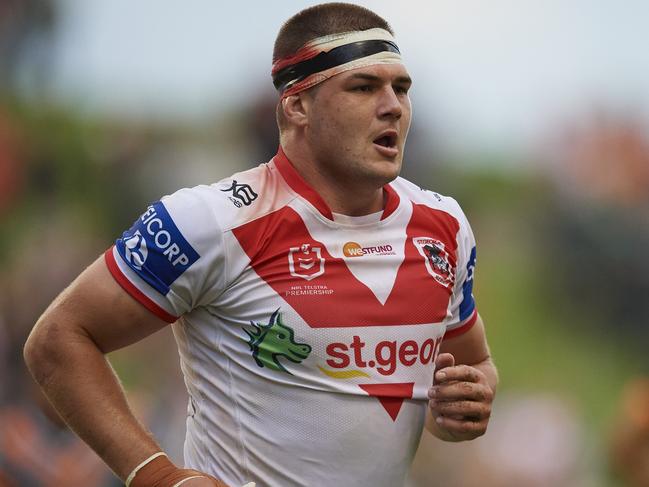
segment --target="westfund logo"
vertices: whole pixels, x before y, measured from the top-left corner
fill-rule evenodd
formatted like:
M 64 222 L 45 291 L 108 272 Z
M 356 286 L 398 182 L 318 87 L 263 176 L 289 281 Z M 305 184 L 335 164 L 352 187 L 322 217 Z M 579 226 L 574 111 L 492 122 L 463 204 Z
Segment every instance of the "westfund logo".
M 343 249 L 343 253 L 345 257 L 361 257 L 365 255 L 371 255 L 375 254 L 380 255 L 394 255 L 395 253 L 392 245 L 380 245 L 374 246 L 362 247 L 359 243 L 351 241 L 344 244 Z

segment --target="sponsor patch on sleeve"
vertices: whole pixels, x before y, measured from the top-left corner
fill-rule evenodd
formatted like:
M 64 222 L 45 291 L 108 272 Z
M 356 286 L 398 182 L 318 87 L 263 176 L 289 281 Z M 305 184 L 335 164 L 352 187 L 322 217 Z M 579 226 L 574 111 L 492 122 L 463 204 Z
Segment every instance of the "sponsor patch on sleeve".
M 116 242 L 116 249 L 126 264 L 144 280 L 163 295 L 167 294 L 172 283 L 177 279 L 199 259 L 199 255 L 183 236 L 170 216 L 162 202 L 158 201 L 149 206 L 145 213 L 141 215 L 131 228 L 125 232 Z
M 467 275 L 462 287 L 463 293 L 463 299 L 460 305 L 460 321 L 463 321 L 469 317 L 473 312 L 475 308 L 475 301 L 473 295 L 473 282 L 476 260 L 476 248 L 475 245 L 472 249 L 469 260 L 467 264 Z

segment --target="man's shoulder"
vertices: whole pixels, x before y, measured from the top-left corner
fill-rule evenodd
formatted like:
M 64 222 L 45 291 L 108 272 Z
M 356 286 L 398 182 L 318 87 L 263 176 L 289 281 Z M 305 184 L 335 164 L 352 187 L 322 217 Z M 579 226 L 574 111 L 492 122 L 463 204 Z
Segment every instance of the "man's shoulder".
M 432 209 L 444 211 L 456 217 L 465 217 L 459 204 L 453 197 L 444 195 L 435 191 L 420 186 L 402 177 L 399 177 L 389 184 L 398 192 L 400 196 L 405 198 L 415 204 L 427 206 Z
M 162 201 L 179 219 L 207 219 L 215 222 L 222 231 L 226 231 L 265 215 L 289 203 L 292 195 L 284 191 L 276 171 L 271 164 L 264 163 L 254 168 L 239 172 L 211 184 L 200 185 L 189 188 L 183 188 L 170 195 L 163 197 Z

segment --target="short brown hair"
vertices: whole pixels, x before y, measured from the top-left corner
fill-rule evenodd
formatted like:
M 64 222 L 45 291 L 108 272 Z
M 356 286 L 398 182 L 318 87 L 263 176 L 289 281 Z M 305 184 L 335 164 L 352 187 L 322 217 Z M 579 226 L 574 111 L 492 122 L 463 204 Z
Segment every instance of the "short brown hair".
M 382 28 L 395 35 L 388 22 L 367 8 L 352 4 L 339 2 L 333 2 L 313 6 L 300 11 L 285 22 L 278 33 L 274 46 L 273 55 L 273 62 L 294 55 L 303 45 L 312 40 L 322 36 L 344 32 L 368 30 L 374 28 Z M 286 122 L 280 103 L 276 106 L 276 119 L 281 134 L 286 127 Z
M 352 4 L 339 2 L 334 2 L 312 6 L 297 13 L 285 22 L 278 33 L 274 46 L 273 55 L 273 62 L 293 55 L 304 45 L 313 39 L 327 35 L 352 31 L 360 31 L 375 28 L 382 28 L 394 34 L 387 21 L 367 8 Z

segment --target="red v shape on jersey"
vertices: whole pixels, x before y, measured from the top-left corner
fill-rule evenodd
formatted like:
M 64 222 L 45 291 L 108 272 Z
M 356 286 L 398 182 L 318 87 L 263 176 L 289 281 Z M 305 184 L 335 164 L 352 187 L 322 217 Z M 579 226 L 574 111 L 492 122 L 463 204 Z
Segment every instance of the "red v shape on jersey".
M 404 399 L 411 398 L 413 394 L 414 382 L 408 383 L 365 384 L 359 384 L 359 387 L 365 391 L 369 395 L 377 398 L 386 411 L 395 422 L 402 406 Z
M 452 286 L 445 287 L 437 282 L 426 269 L 425 261 L 413 242 L 413 238 L 424 237 L 433 237 L 443 242 L 448 252 L 451 266 L 456 267 L 456 237 L 459 226 L 457 220 L 447 213 L 421 205 L 413 204 L 412 216 L 406 230 L 405 258 L 399 269 L 391 292 L 384 304 L 379 301 L 371 290 L 354 276 L 342 259 L 334 258 L 322 242 L 315 240 L 309 233 L 299 214 L 288 206 L 231 230 L 250 259 L 250 265 L 261 278 L 298 313 L 311 328 L 357 327 L 426 324 L 439 323 L 445 318 L 449 301 L 452 294 Z M 311 280 L 305 280 L 291 275 L 289 268 L 289 250 L 307 244 L 314 249 L 319 248 L 324 262 L 324 272 Z M 322 293 L 291 293 L 292 286 L 318 286 Z

